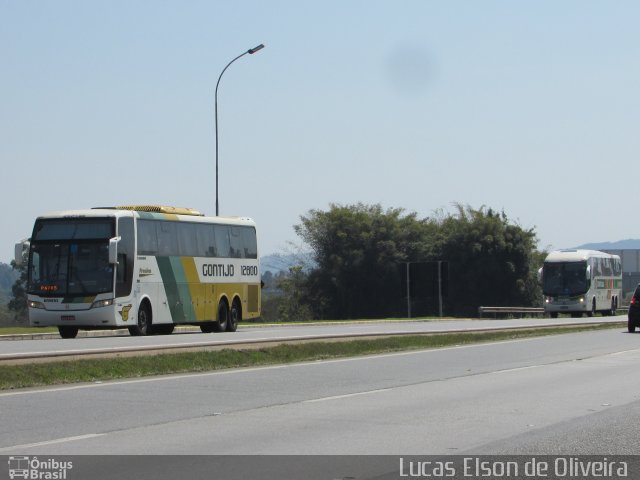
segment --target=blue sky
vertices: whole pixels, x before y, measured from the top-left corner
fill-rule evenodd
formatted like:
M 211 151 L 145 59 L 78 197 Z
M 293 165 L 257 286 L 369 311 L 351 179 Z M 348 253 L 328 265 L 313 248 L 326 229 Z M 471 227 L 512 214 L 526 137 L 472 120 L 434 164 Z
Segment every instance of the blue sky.
M 219 90 L 220 176 L 220 214 L 251 216 L 259 223 L 261 254 L 290 251 L 289 242 L 300 243 L 292 228 L 309 209 L 327 209 L 329 204 L 378 203 L 428 216 L 457 202 L 501 210 L 525 228 L 536 228 L 542 249 L 640 237 L 633 219 L 637 197 L 634 182 L 640 148 L 640 3 L 629 1 L 319 1 L 0 1 L 0 152 L 4 211 L 0 227 L 0 262 L 12 259 L 14 242 L 29 236 L 34 217 L 47 211 L 135 203 L 152 203 L 193 207 L 212 215 L 215 211 L 214 87 L 221 70 L 233 57 L 262 42 L 267 48 L 235 62 L 224 75 Z

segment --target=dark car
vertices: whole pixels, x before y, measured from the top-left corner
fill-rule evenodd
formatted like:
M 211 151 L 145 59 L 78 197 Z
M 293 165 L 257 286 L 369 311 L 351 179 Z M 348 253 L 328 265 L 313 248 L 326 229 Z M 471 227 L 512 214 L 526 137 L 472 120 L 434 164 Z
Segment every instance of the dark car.
M 628 330 L 630 333 L 635 331 L 636 327 L 640 327 L 640 284 L 638 284 L 631 299 L 628 312 Z

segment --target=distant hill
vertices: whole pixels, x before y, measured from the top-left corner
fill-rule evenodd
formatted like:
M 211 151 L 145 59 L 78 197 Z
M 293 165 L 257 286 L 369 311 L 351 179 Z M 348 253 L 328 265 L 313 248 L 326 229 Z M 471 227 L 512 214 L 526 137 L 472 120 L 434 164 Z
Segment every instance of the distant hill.
M 640 249 L 640 239 L 627 239 L 613 242 L 590 243 L 579 246 L 574 248 L 580 249 L 599 250 L 629 250 Z
M 275 274 L 281 271 L 287 271 L 290 267 L 298 265 L 303 265 L 306 269 L 314 265 L 311 253 L 300 253 L 298 254 L 273 254 L 264 256 L 260 258 L 260 268 L 263 273 L 269 271 L 274 274 Z

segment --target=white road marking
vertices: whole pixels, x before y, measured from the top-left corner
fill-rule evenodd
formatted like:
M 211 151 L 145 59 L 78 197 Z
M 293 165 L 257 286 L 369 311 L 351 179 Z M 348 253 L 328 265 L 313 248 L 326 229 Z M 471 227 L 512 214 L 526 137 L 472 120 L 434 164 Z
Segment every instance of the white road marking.
M 10 451 L 15 450 L 22 450 L 35 447 L 57 444 L 82 440 L 99 437 L 106 435 L 107 434 L 86 434 L 82 435 L 62 438 L 45 441 L 34 443 L 18 445 L 7 447 L 0 448 L 0 452 Z
M 383 389 L 379 389 L 367 391 L 348 394 L 332 396 L 303 401 L 302 403 L 314 403 L 334 400 L 347 398 L 384 392 L 393 390 L 393 388 L 385 388 Z

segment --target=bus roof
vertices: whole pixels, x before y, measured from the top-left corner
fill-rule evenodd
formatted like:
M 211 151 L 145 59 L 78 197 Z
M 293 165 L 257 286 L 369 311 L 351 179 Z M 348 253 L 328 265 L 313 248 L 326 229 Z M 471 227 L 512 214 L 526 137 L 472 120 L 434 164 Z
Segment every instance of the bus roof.
M 153 205 L 125 205 L 127 206 L 106 207 L 108 208 L 124 210 L 142 211 L 145 212 L 158 213 L 173 214 L 186 215 L 203 216 L 205 215 L 196 210 L 192 208 L 176 207 L 171 206 Z
M 616 255 L 608 254 L 609 253 L 594 250 L 576 249 L 565 249 L 563 250 L 553 251 L 549 253 L 544 262 L 560 262 L 583 261 L 593 257 L 604 258 L 620 258 Z
M 107 207 L 49 212 L 37 217 L 37 219 L 48 219 L 106 217 L 127 217 L 148 218 L 169 220 L 186 221 L 201 223 L 211 223 L 237 225 L 256 225 L 252 218 L 246 217 L 228 216 L 208 217 L 195 210 L 191 209 L 172 207 L 141 206 L 145 208 L 149 207 L 149 210 L 132 206 L 124 207 Z

